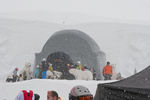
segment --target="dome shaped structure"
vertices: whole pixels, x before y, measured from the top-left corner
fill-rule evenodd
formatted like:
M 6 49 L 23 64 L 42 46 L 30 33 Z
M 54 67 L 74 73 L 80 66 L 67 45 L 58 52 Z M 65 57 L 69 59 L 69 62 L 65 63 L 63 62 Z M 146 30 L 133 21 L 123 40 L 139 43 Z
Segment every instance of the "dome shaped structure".
M 64 55 L 65 59 L 64 61 L 63 59 L 63 63 L 68 63 L 69 62 L 76 65 L 77 61 L 80 61 L 82 65 L 87 65 L 87 67 L 93 71 L 96 71 L 97 73 L 97 78 L 103 79 L 102 78 L 102 70 L 105 64 L 106 59 L 105 54 L 104 52 L 100 50 L 99 46 L 97 44 L 93 39 L 83 32 L 82 32 L 78 30 L 63 30 L 55 33 L 51 36 L 44 46 L 41 52 L 40 53 L 36 53 L 35 58 L 35 65 L 39 64 L 43 58 L 47 58 L 47 61 L 52 61 L 50 57 L 50 55 L 55 54 L 55 56 L 57 52 L 62 54 L 57 54 L 60 55 L 61 55 L 61 59 L 62 59 Z M 56 60 L 60 61 L 62 60 L 58 59 Z M 68 62 L 64 62 L 66 61 L 68 61 Z M 67 66 L 63 66 L 65 67 Z M 63 68 L 65 69 L 67 68 Z M 67 59 L 69 60 L 66 60 Z

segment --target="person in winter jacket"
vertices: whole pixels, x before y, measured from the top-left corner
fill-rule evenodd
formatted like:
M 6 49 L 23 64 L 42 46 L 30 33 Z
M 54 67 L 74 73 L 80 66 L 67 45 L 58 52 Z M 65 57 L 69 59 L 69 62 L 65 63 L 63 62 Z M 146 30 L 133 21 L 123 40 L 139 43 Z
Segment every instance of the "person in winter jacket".
M 23 81 L 23 78 L 21 73 L 18 78 L 18 81 Z
M 93 67 L 93 80 L 96 80 L 96 77 L 97 73 Z
M 39 64 L 39 72 L 38 79 L 39 77 L 41 80 L 42 77 L 43 68 L 42 70 L 42 64 Z
M 80 61 L 77 62 L 77 67 L 76 68 L 80 70 L 82 70 L 82 65 Z
M 30 80 L 31 78 L 31 73 L 30 69 L 31 67 L 31 63 L 26 63 L 23 71 L 23 76 L 24 80 Z
M 55 91 L 48 91 L 47 94 L 47 100 L 59 100 L 60 97 L 59 97 L 57 92 Z
M 49 69 L 52 73 L 53 72 L 53 68 L 51 63 L 49 63 L 49 66 L 48 71 Z
M 93 96 L 90 92 L 88 88 L 80 85 L 76 85 L 78 86 L 74 86 L 71 90 L 69 94 L 69 100 L 93 100 Z
M 47 63 L 45 58 L 43 58 L 43 60 L 41 62 L 42 66 L 42 70 L 45 71 L 47 71 L 49 66 Z
M 17 81 L 18 73 L 17 75 L 18 69 L 19 68 L 15 68 L 15 70 L 13 72 L 13 82 L 16 82 Z
M 46 79 L 47 75 L 47 71 L 43 71 L 42 74 L 42 79 Z
M 112 65 L 111 67 L 110 62 L 107 62 L 107 65 L 104 67 L 103 72 L 104 80 L 111 80 L 112 74 Z
M 27 78 L 26 71 L 23 71 L 23 80 L 27 80 Z
M 71 65 L 69 64 L 67 64 L 68 69 L 70 70 L 71 69 Z
M 83 67 L 85 68 L 83 69 L 89 69 L 85 63 Z
M 37 78 L 38 78 L 39 74 L 39 65 L 37 65 L 34 73 L 34 77 Z
M 15 100 L 39 100 L 40 98 L 41 97 L 37 94 L 33 94 L 33 91 L 31 89 L 29 92 L 25 90 L 21 90 L 23 91 L 20 91 L 18 95 L 16 96 Z
M 46 75 L 47 77 L 46 73 L 48 69 L 49 66 L 48 65 L 45 58 L 44 57 L 41 63 L 42 65 L 42 79 L 46 79 Z
M 123 78 L 121 75 L 120 71 L 116 76 L 116 80 L 122 80 Z
M 55 69 L 56 71 L 56 66 L 54 65 L 52 65 L 54 71 Z
M 80 69 L 83 71 L 85 71 L 85 68 L 83 67 Z

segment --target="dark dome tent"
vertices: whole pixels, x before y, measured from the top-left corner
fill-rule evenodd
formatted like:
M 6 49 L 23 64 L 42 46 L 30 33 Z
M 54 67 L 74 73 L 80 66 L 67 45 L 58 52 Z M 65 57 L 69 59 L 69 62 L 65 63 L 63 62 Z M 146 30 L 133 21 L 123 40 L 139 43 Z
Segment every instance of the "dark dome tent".
M 90 37 L 86 34 L 78 30 L 63 30 L 55 33 L 51 36 L 44 46 L 41 52 L 35 54 L 35 65 L 40 64 L 41 60 L 46 57 L 47 61 L 52 61 L 52 65 L 55 62 L 51 60 L 55 58 L 56 57 L 49 57 L 53 55 L 52 54 L 56 56 L 56 55 L 58 56 L 60 55 L 62 59 L 64 55 L 65 59 L 63 62 L 64 64 L 69 63 L 74 64 L 78 61 L 81 61 L 82 66 L 83 65 L 87 65 L 88 68 L 96 71 L 97 73 L 97 78 L 102 79 L 102 70 L 105 64 L 106 59 L 105 54 L 103 51 L 101 51 L 99 47 L 95 41 Z M 66 66 L 60 66 L 63 67 L 60 69 L 65 70 L 66 70 Z M 61 59 L 57 59 L 57 60 L 61 62 L 63 60 Z M 68 71 L 64 71 L 66 72 Z M 58 53 L 60 54 L 57 54 Z
M 102 84 L 98 84 L 97 90 L 96 93 L 94 100 L 150 100 L 150 66 L 148 67 L 142 71 L 132 76 L 120 81 L 111 83 Z

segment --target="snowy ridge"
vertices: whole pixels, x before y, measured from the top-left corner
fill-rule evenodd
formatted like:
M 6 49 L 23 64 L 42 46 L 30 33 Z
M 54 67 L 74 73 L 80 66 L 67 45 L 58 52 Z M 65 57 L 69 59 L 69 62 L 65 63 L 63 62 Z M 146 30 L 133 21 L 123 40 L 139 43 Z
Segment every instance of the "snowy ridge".
M 90 36 L 97 42 L 100 47 L 100 49 L 106 53 L 107 58 L 112 64 L 116 64 L 117 70 L 125 77 L 129 76 L 133 74 L 135 67 L 139 72 L 150 64 L 149 61 L 148 57 L 150 56 L 149 48 L 150 42 L 149 40 L 150 34 L 149 35 L 150 30 L 150 26 L 138 25 L 133 24 L 113 23 L 91 23 L 76 25 L 61 25 L 52 23 L 48 23 L 39 21 L 28 21 L 9 19 L 0 19 L 0 64 L 1 62 L 0 71 L 0 81 L 4 81 L 7 76 L 15 67 L 19 67 L 21 70 L 24 66 L 25 62 L 30 62 L 34 65 L 34 54 L 41 51 L 43 46 L 53 33 L 60 30 L 67 29 L 75 29 L 80 30 L 86 33 Z
M 1 6 L 0 12 L 0 16 L 4 17 L 5 18 L 15 18 L 28 19 L 32 19 L 36 20 L 36 19 L 40 20 L 40 19 L 52 22 L 54 21 L 56 22 L 60 22 L 61 20 L 65 20 L 69 23 L 80 23 L 86 21 L 106 21 L 105 18 L 110 18 L 106 20 L 112 19 L 116 19 L 115 22 L 120 22 L 118 21 L 125 20 L 123 21 L 130 20 L 126 22 L 128 23 L 132 23 L 130 22 L 137 23 L 150 24 L 150 16 L 149 12 L 150 8 L 150 4 L 149 0 L 126 0 L 122 1 L 118 0 L 109 1 L 101 0 L 93 0 L 95 1 L 87 0 L 65 0 L 61 1 L 59 0 L 51 1 L 47 0 L 43 1 L 39 0 L 29 0 L 31 1 L 25 0 L 20 1 L 18 0 L 7 0 L 5 1 L 1 0 L 0 3 L 0 8 Z M 91 16 L 98 16 L 97 18 Z M 83 20 L 83 15 L 85 16 Z
M 74 25 L 86 23 L 94 23 L 92 22 L 96 23 L 98 22 L 113 23 L 118 23 L 135 24 L 146 25 L 150 25 L 150 20 L 146 20 L 140 19 L 141 20 L 134 19 L 114 18 L 116 17 L 112 18 L 110 16 L 105 17 L 102 15 L 98 15 L 88 14 L 76 12 L 77 13 L 71 12 L 54 12 L 38 11 L 24 11 L 22 12 L 0 13 L 0 18 L 10 19 L 14 19 L 19 20 L 17 19 L 31 21 L 35 22 L 38 21 L 44 22 L 55 23 L 63 25 Z

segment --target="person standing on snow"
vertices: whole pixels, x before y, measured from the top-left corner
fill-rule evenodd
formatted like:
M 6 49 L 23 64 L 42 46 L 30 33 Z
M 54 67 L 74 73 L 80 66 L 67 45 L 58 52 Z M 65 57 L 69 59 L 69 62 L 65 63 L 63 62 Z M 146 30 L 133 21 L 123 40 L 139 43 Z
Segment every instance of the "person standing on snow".
M 48 67 L 49 67 L 47 63 L 45 58 L 43 58 L 41 62 L 43 71 L 47 71 Z
M 93 67 L 93 80 L 96 80 L 96 74 L 97 76 L 95 69 Z
M 19 74 L 18 81 L 23 81 L 23 79 L 22 74 Z
M 90 92 L 89 89 L 83 86 L 79 86 L 81 85 L 77 86 L 76 86 L 72 88 L 69 94 L 69 100 L 93 100 L 93 96 Z
M 13 82 L 16 82 L 17 81 L 18 73 L 17 75 L 18 69 L 19 68 L 15 68 L 15 70 L 13 72 Z
M 30 80 L 31 78 L 31 73 L 30 69 L 31 67 L 31 63 L 26 63 L 25 65 L 23 74 L 24 80 Z
M 38 78 L 39 74 L 39 65 L 37 65 L 34 73 L 34 77 L 37 78 Z
M 76 68 L 80 70 L 82 70 L 82 65 L 80 61 L 77 62 L 77 67 Z
M 107 62 L 107 65 L 104 67 L 103 72 L 104 80 L 111 80 L 112 74 L 112 65 L 111 67 L 110 62 Z
M 48 69 L 48 65 L 45 58 L 44 57 L 41 63 L 42 65 L 42 79 L 46 79 L 46 75 L 47 77 L 46 73 Z
M 71 68 L 70 64 L 67 64 L 68 70 L 72 69 Z
M 43 67 L 42 69 L 42 64 L 39 64 L 39 73 L 38 78 L 42 79 L 40 78 L 42 78 Z
M 53 72 L 53 68 L 51 63 L 48 63 L 49 67 L 48 70 L 51 70 L 49 71 Z

